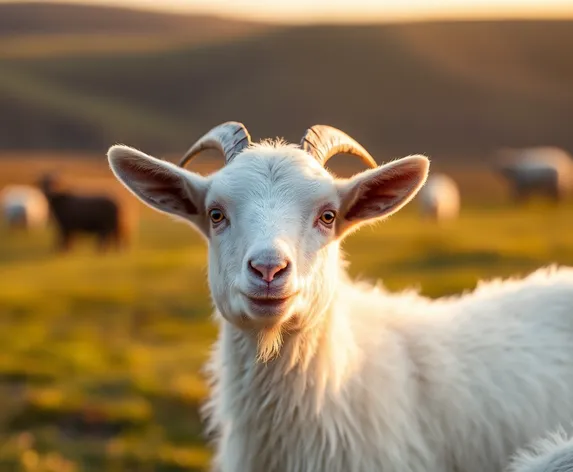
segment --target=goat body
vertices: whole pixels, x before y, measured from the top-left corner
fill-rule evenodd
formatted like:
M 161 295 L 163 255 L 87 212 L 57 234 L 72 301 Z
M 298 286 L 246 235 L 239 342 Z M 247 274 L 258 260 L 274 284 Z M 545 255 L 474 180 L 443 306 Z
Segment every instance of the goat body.
M 511 151 L 507 150 L 501 152 L 501 160 L 497 167 L 499 172 L 509 183 L 515 199 L 519 202 L 534 194 L 544 195 L 555 201 L 559 201 L 569 194 L 573 186 L 573 162 L 569 154 L 559 148 L 547 147 L 538 147 Z
M 115 198 L 105 195 L 81 195 L 57 189 L 58 181 L 48 174 L 42 177 L 38 183 L 47 198 L 52 216 L 55 221 L 58 232 L 57 246 L 59 250 L 69 250 L 73 236 L 82 233 L 87 233 L 96 236 L 99 249 L 103 251 L 111 242 L 118 250 L 127 239 L 129 230 L 124 212 L 119 203 Z
M 256 362 L 257 340 L 224 322 L 209 369 L 214 393 L 205 411 L 211 422 L 211 432 L 220 434 L 216 461 L 223 472 L 303 471 L 476 472 L 501 470 L 515 450 L 560 424 L 564 418 L 573 418 L 573 269 L 545 269 L 519 281 L 492 282 L 465 296 L 432 301 L 412 293 L 392 294 L 342 279 L 322 324 L 311 331 L 287 336 L 279 357 L 266 364 Z
M 439 221 L 453 219 L 459 215 L 460 205 L 460 197 L 458 188 L 454 180 L 448 176 L 443 174 L 435 174 L 430 176 L 418 194 L 418 200 L 422 216 L 431 218 Z
M 226 166 L 207 178 L 125 146 L 113 146 L 107 155 L 114 175 L 136 196 L 152 208 L 192 224 L 209 243 L 209 283 L 220 332 L 206 371 L 212 392 L 203 412 L 216 448 L 213 467 L 219 472 L 478 472 L 503 470 L 516 450 L 573 417 L 573 269 L 544 268 L 520 280 L 491 281 L 462 296 L 431 300 L 412 292 L 390 294 L 382 288 L 349 280 L 340 249 L 342 239 L 360 226 L 383 219 L 406 205 L 422 187 L 429 171 L 427 157 L 411 156 L 378 166 L 364 149 L 341 131 L 319 125 L 308 130 L 298 147 L 280 141 L 252 144 L 244 126 L 231 121 L 212 130 L 192 147 L 182 162 L 203 148 L 216 148 L 225 155 Z M 323 166 L 332 155 L 344 151 L 356 155 L 372 168 L 346 179 L 335 179 Z
M 88 196 L 78 195 L 62 192 L 56 192 L 49 195 L 48 199 L 53 216 L 59 228 L 60 244 L 62 248 L 67 248 L 73 235 L 80 233 L 94 234 L 98 239 L 101 248 L 107 243 L 112 241 L 117 247 L 122 241 L 120 208 L 116 202 L 107 196 Z
M 3 212 L 4 221 L 10 227 L 38 228 L 43 227 L 47 224 L 48 216 L 48 204 L 43 194 L 37 189 L 33 187 L 22 185 L 9 185 L 4 188 L 0 194 L 0 200 Z

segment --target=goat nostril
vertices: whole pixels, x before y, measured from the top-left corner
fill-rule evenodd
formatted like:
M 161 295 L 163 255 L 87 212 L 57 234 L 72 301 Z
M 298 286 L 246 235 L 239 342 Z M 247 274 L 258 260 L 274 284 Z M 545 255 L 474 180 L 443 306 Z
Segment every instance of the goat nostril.
M 249 269 L 251 273 L 258 277 L 263 278 L 264 278 L 264 273 L 257 267 L 261 267 L 255 264 L 254 265 L 252 260 L 250 260 L 248 264 Z
M 288 261 L 284 261 L 280 266 L 277 266 L 277 270 L 278 269 L 273 275 L 274 279 L 278 278 L 283 275 L 287 272 L 289 268 L 289 264 Z

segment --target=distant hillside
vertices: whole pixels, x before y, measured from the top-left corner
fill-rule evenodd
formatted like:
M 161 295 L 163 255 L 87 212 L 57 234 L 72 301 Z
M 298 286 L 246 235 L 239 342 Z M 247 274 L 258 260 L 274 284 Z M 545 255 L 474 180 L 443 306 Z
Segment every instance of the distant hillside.
M 44 2 L 27 2 L 23 3 L 0 3 L 0 36 L 14 35 L 89 34 L 103 33 L 110 34 L 162 34 L 188 33 L 192 29 L 198 34 L 210 33 L 215 30 L 221 33 L 227 28 L 240 29 L 254 26 L 251 22 L 224 19 L 212 16 L 205 16 L 155 12 L 116 7 L 97 6 L 93 5 Z
M 262 33 L 275 27 L 267 24 L 221 18 L 213 16 L 159 13 L 120 8 L 76 4 L 36 3 L 0 3 L 0 59 L 27 58 L 31 59 L 78 55 L 87 56 L 150 52 L 217 43 Z
M 255 138 L 280 135 L 297 142 L 306 127 L 319 122 L 338 126 L 352 134 L 381 159 L 414 152 L 427 152 L 438 162 L 445 159 L 485 158 L 496 146 L 556 144 L 573 151 L 573 57 L 569 52 L 573 45 L 573 21 L 506 21 L 357 26 L 314 26 L 273 29 L 262 34 L 230 38 L 216 44 L 172 48 L 168 51 L 118 53 L 91 57 L 79 54 L 45 58 L 4 60 L 0 62 L 0 149 L 74 149 L 103 152 L 114 142 L 124 142 L 155 153 L 180 153 L 210 127 L 228 119 L 244 121 Z

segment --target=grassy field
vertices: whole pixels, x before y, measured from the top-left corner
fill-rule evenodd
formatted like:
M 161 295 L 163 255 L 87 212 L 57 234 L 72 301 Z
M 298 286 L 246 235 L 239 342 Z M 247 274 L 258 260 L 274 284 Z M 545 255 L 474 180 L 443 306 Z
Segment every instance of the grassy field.
M 207 393 L 199 369 L 217 332 L 209 317 L 211 307 L 206 282 L 206 247 L 190 228 L 141 208 L 137 238 L 132 249 L 121 255 L 95 256 L 89 241 L 80 241 L 76 251 L 63 257 L 52 254 L 52 228 L 33 234 L 12 233 L 0 228 L 0 404 L 0 470 L 39 472 L 41 471 L 164 472 L 204 470 L 210 455 L 203 441 L 197 407 Z M 392 290 L 415 287 L 431 297 L 458 293 L 474 286 L 478 278 L 522 274 L 550 262 L 573 264 L 573 204 L 552 208 L 539 201 L 524 209 L 513 209 L 499 198 L 483 204 L 481 194 L 492 193 L 483 177 L 473 175 L 474 192 L 458 221 L 439 226 L 418 219 L 415 203 L 380 226 L 354 234 L 346 243 L 352 275 L 381 280 Z M 44 161 L 43 167 L 57 166 L 69 175 L 91 176 L 93 187 L 103 186 L 116 192 L 105 166 L 85 160 L 79 163 Z M 0 186 L 9 181 L 31 181 L 41 165 L 4 159 L 0 165 Z

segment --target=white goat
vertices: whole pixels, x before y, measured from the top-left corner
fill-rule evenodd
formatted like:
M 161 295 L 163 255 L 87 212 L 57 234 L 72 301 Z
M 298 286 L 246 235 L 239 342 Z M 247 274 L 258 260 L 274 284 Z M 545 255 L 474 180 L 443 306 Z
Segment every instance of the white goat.
M 513 458 L 505 472 L 573 472 L 573 438 L 567 435 L 563 428 L 536 441 L 530 447 L 521 449 Z
M 460 196 L 457 184 L 452 178 L 444 174 L 434 174 L 429 176 L 425 184 L 420 190 L 418 196 L 418 201 L 421 213 L 423 217 L 427 217 L 438 221 L 454 219 L 459 215 L 460 205 Z
M 320 124 L 307 130 L 300 147 L 279 141 L 250 144 L 250 137 L 242 123 L 228 122 L 214 128 L 197 142 L 177 166 L 125 146 L 112 146 L 107 154 L 113 174 L 135 195 L 151 207 L 191 223 L 209 241 L 209 283 L 221 331 L 209 364 L 211 397 L 204 410 L 216 439 L 215 469 L 224 472 L 478 472 L 501 471 L 514 451 L 573 416 L 573 269 L 543 269 L 524 279 L 480 285 L 473 293 L 434 301 L 410 292 L 391 295 L 381 288 L 353 282 L 347 277 L 339 246 L 344 237 L 362 225 L 383 219 L 408 203 L 427 179 L 429 160 L 417 154 L 378 166 L 364 148 L 343 132 Z M 323 167 L 327 160 L 340 151 L 356 155 L 373 168 L 346 179 L 336 179 Z M 216 148 L 225 156 L 226 166 L 207 177 L 182 169 L 188 159 L 207 148 Z
M 504 176 L 510 185 L 515 199 L 519 202 L 536 193 L 544 195 L 556 201 L 561 200 L 570 193 L 573 188 L 573 161 L 568 153 L 561 149 L 554 147 L 536 147 L 516 150 L 504 149 L 499 152 L 500 157 L 496 167 L 500 173 Z
M 45 227 L 48 221 L 49 213 L 49 207 L 46 198 L 40 190 L 30 186 L 20 185 L 10 185 L 5 187 L 0 194 L 0 199 L 4 220 L 7 226 L 12 227 L 23 227 L 28 229 Z

